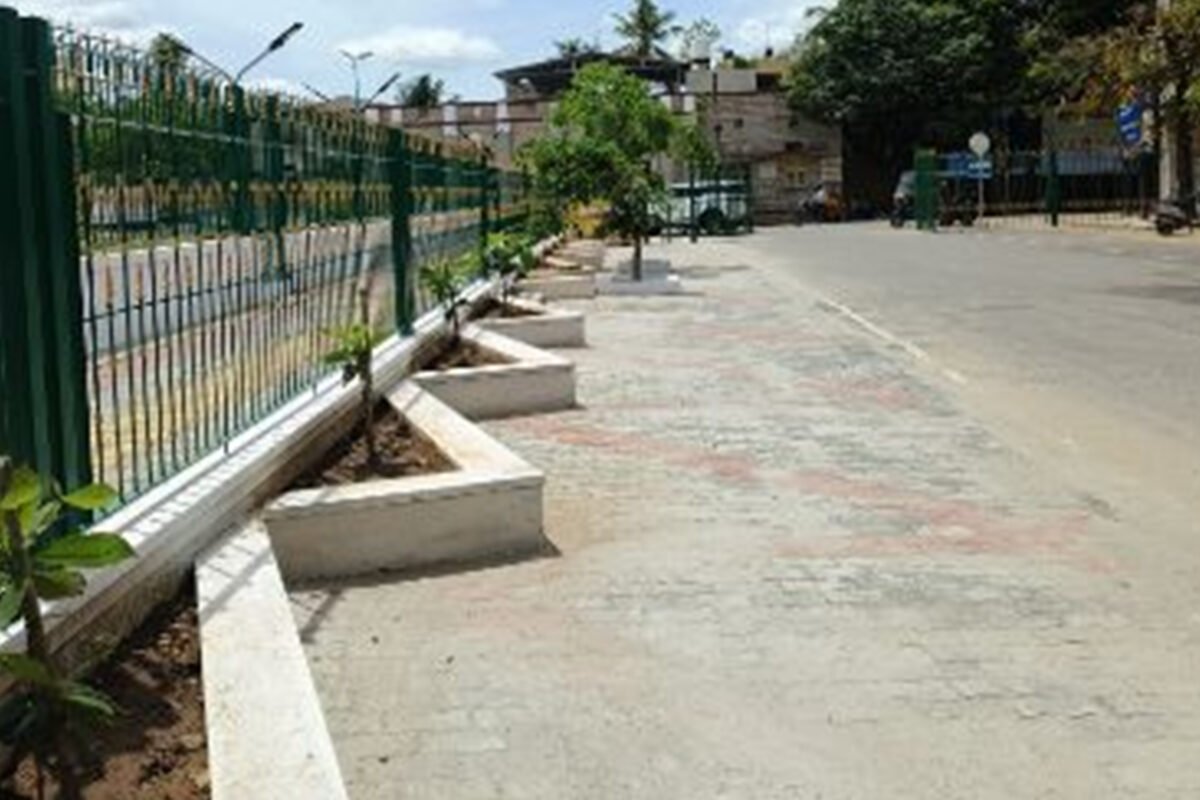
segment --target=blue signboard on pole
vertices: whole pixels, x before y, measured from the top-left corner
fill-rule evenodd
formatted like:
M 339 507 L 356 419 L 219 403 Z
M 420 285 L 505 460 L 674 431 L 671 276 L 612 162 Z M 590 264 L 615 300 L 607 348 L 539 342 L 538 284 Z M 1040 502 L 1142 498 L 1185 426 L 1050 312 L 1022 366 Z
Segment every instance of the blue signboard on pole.
M 977 180 L 992 180 L 994 173 L 993 162 L 989 159 L 972 159 L 967 165 L 967 173 L 969 178 Z
M 1120 107 L 1117 114 L 1117 120 L 1122 142 L 1128 147 L 1134 147 L 1142 142 L 1143 134 L 1142 128 L 1143 110 L 1139 103 L 1131 102 Z

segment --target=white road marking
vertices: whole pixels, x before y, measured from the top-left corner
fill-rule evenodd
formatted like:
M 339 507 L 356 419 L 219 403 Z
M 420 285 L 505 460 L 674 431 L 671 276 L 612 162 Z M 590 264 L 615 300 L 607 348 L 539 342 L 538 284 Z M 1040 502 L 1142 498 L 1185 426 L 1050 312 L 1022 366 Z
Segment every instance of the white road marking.
M 953 382 L 963 386 L 968 384 L 967 378 L 957 371 L 939 364 L 929 353 L 919 346 L 887 330 L 844 304 L 826 297 L 819 297 L 818 304 L 846 318 L 871 334 L 893 346 L 898 347 L 915 359 L 936 369 Z

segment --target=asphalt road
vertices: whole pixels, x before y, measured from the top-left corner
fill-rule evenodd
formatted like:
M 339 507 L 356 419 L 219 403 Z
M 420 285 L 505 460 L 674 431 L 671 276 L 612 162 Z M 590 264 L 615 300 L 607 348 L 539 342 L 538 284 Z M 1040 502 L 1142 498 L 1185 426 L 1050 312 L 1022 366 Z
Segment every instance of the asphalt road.
M 1200 239 L 1161 240 L 1144 233 L 1088 233 L 1026 230 L 953 231 L 930 234 L 865 225 L 762 229 L 751 241 L 757 254 L 796 280 L 798 290 L 813 292 L 818 308 L 847 317 L 887 344 L 939 372 L 967 403 L 1087 485 L 1102 506 L 1137 505 L 1141 514 L 1175 502 L 1188 515 L 1200 505 L 1200 322 Z

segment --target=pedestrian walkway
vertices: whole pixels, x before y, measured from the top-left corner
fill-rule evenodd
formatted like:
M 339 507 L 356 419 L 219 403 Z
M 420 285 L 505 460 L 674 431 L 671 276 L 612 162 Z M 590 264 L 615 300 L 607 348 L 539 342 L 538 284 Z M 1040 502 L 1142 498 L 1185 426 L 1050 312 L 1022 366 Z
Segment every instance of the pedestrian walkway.
M 669 298 L 602 298 L 585 304 L 592 348 L 578 353 L 581 410 L 489 424 L 487 429 L 548 474 L 546 532 L 561 554 L 526 563 L 418 580 L 367 583 L 292 596 L 337 752 L 353 798 L 612 800 L 997 798 L 1193 798 L 1200 795 L 1200 697 L 1193 682 L 1200 649 L 1193 611 L 1129 596 L 1120 561 L 1102 545 L 1117 523 L 998 441 L 955 402 L 948 384 L 902 351 L 888 348 L 802 293 L 783 264 L 757 261 L 748 239 L 653 247 L 651 257 L 672 257 L 690 294 Z

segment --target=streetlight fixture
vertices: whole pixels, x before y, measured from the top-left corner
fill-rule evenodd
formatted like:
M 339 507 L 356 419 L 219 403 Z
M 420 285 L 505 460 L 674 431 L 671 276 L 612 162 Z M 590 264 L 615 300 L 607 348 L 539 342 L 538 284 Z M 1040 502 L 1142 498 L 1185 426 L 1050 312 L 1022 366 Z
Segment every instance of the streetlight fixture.
M 363 110 L 367 109 L 377 100 L 387 92 L 401 77 L 401 72 L 395 72 L 388 78 L 370 98 L 362 106 Z
M 361 91 L 361 86 L 359 70 L 360 63 L 373 57 L 374 53 L 371 51 L 363 51 L 356 53 L 352 53 L 344 49 L 338 51 L 349 61 L 353 73 L 355 89 L 354 98 L 354 102 L 356 111 L 360 109 Z
M 226 79 L 233 85 L 238 86 L 246 74 L 271 54 L 285 46 L 289 40 L 299 32 L 304 26 L 302 22 L 295 22 L 272 40 L 265 49 L 234 75 L 200 53 L 179 38 L 175 39 L 182 52 L 204 64 Z

